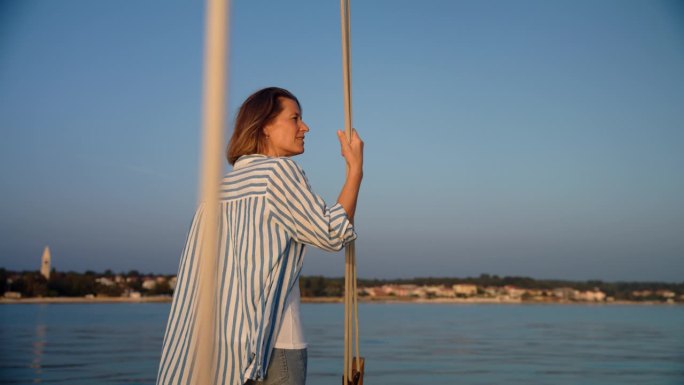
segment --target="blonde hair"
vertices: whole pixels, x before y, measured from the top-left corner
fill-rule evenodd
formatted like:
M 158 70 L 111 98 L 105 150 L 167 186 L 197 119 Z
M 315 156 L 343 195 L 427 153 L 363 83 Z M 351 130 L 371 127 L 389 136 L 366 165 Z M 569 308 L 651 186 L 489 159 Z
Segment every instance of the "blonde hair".
M 274 119 L 283 109 L 280 98 L 285 98 L 294 100 L 301 109 L 299 102 L 295 96 L 287 90 L 276 87 L 270 87 L 259 90 L 248 97 L 241 106 L 236 117 L 233 133 L 229 142 L 227 149 L 227 157 L 229 164 L 233 165 L 238 158 L 244 155 L 259 153 L 263 153 L 265 149 L 265 134 L 262 129 Z

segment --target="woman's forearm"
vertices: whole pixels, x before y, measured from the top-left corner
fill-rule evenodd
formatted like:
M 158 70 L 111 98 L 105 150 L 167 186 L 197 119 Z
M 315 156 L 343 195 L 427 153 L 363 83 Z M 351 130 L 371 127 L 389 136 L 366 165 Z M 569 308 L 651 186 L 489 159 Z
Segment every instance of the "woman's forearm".
M 363 176 L 363 172 L 361 168 L 356 169 L 348 169 L 345 181 L 337 201 L 344 209 L 350 221 L 353 221 L 355 213 L 360 186 Z

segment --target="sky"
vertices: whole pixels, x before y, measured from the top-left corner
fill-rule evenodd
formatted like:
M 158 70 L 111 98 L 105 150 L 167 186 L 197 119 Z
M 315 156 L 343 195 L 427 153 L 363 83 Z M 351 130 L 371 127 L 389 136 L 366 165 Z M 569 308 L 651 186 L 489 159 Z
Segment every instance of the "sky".
M 675 1 L 593 0 L 525 1 L 351 1 L 353 121 L 365 143 L 364 179 L 356 215 L 358 273 L 361 278 L 460 277 L 488 274 L 527 276 L 540 279 L 661 281 L 684 282 L 684 5 Z M 43 248 L 49 244 L 56 270 L 130 271 L 174 274 L 196 204 L 200 143 L 204 6 L 200 1 L 0 0 L 0 266 L 13 270 L 38 269 Z M 232 5 L 226 135 L 239 105 L 250 93 L 267 86 L 286 87 L 300 99 L 309 131 L 305 153 L 297 158 L 315 191 L 332 206 L 345 176 L 335 131 L 343 126 L 342 66 L 338 1 L 234 1 Z M 304 275 L 343 276 L 343 254 L 308 250 Z

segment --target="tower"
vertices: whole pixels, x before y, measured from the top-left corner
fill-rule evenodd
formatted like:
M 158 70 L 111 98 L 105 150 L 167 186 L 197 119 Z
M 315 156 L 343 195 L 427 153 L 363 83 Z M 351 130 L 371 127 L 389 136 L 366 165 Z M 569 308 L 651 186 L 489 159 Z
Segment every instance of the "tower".
M 48 246 L 47 245 L 44 249 L 42 256 L 41 271 L 41 275 L 42 275 L 47 279 L 49 279 L 50 275 L 51 267 L 51 256 L 50 251 Z

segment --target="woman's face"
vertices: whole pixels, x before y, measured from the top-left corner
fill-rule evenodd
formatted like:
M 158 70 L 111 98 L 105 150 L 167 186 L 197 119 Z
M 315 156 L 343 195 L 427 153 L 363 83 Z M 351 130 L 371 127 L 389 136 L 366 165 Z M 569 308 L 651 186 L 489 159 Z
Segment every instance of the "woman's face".
M 303 122 L 298 104 L 294 100 L 286 98 L 279 98 L 279 102 L 283 110 L 277 115 L 275 119 L 263 128 L 266 139 L 266 156 L 291 156 L 300 154 L 304 152 L 304 139 L 305 135 L 309 130 L 308 126 Z

